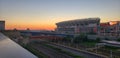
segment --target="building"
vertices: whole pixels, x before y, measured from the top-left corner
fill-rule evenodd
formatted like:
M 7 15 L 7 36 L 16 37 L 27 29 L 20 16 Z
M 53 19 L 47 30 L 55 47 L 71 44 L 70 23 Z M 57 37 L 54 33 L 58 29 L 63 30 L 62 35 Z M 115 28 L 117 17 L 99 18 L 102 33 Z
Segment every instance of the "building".
M 81 33 L 96 33 L 97 34 L 98 33 L 98 29 L 100 22 L 100 18 L 86 18 L 82 19 L 78 19 L 74 20 L 64 21 L 56 23 L 57 26 L 56 31 L 56 32 L 60 33 L 65 34 L 77 35 Z
M 39 58 L 27 50 L 16 43 L 6 36 L 4 34 L 0 33 L 0 52 L 1 50 L 0 54 L 0 58 Z
M 100 34 L 98 35 L 107 36 L 117 36 L 115 37 L 120 36 L 120 21 L 109 21 L 111 22 L 101 23 L 100 26 Z
M 3 30 L 5 30 L 5 21 L 0 21 L 0 31 Z

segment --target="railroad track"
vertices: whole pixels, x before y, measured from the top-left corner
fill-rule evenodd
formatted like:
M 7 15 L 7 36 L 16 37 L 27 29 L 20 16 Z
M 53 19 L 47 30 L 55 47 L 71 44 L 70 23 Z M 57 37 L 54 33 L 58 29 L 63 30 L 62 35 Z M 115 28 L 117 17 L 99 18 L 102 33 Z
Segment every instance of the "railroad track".
M 43 45 L 41 44 L 43 43 L 35 44 L 37 43 L 32 43 L 32 46 L 36 49 L 45 54 L 50 58 L 74 58 L 70 56 L 57 51 L 51 48 L 47 47 Z

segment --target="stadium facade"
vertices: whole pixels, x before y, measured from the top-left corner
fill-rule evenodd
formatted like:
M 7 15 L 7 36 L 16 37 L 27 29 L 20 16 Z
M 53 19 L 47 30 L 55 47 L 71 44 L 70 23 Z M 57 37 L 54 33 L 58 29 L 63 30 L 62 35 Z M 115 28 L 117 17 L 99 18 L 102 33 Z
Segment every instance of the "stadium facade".
M 98 29 L 100 25 L 100 18 L 85 18 L 83 19 L 78 19 L 74 20 L 64 21 L 56 23 L 57 26 L 56 31 L 56 32 L 64 34 L 69 34 L 76 35 L 82 33 L 98 33 L 99 32 Z

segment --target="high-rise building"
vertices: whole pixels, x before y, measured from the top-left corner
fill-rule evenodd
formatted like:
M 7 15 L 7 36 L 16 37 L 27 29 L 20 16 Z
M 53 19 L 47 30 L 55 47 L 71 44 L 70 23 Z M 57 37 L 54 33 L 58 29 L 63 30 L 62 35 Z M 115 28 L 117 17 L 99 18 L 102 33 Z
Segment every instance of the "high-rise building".
M 3 30 L 5 30 L 5 21 L 0 21 L 0 31 Z

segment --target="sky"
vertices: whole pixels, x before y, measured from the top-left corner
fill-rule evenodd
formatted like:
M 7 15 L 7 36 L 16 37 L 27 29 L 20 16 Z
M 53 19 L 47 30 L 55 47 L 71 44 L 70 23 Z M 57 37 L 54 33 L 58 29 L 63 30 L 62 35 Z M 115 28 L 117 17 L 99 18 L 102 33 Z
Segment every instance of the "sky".
M 34 30 L 54 30 L 56 27 L 55 23 L 68 20 L 71 20 L 84 18 L 99 17 L 101 20 L 101 22 L 116 21 L 120 20 L 120 0 L 0 0 L 0 20 L 5 20 L 6 22 L 6 29 L 14 29 L 14 28 L 22 30 L 21 29 L 31 28 L 29 29 Z

